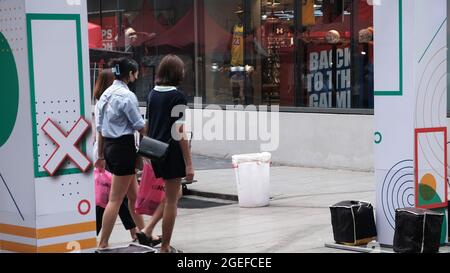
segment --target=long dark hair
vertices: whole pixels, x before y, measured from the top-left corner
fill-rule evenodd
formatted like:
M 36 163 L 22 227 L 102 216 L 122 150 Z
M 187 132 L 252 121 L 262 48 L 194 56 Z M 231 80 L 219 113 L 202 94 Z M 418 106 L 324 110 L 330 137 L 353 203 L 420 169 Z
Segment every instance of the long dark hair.
M 135 73 L 138 71 L 139 67 L 138 63 L 134 60 L 130 58 L 121 58 L 113 60 L 110 63 L 111 67 L 116 79 L 118 80 L 125 81 L 129 81 L 129 72 Z
M 96 100 L 99 100 L 104 91 L 113 84 L 115 77 L 111 69 L 103 69 L 99 74 L 94 87 L 93 95 Z

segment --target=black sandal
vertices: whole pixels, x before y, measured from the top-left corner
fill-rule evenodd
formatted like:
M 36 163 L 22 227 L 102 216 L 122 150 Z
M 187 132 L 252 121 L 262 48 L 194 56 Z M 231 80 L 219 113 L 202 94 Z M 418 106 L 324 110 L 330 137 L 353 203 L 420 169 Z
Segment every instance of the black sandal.
M 151 239 L 152 246 L 155 246 L 161 243 L 162 241 L 162 235 L 157 235 L 157 237 L 156 235 L 157 239 Z
M 139 242 L 139 244 L 140 244 L 152 247 L 157 245 L 161 243 L 162 241 L 162 240 L 161 236 L 158 236 L 158 239 L 150 239 L 145 233 L 141 232 L 137 232 L 136 235 Z

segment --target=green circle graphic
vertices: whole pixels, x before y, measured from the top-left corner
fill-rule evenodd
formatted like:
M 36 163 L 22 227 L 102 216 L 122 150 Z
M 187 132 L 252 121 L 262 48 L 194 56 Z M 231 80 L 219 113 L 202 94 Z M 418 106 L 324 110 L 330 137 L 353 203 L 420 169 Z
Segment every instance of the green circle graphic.
M 379 132 L 376 132 L 375 131 L 374 136 L 378 138 L 374 141 L 375 143 L 376 144 L 380 144 L 382 141 L 382 134 Z
M 18 111 L 19 99 L 19 85 L 17 69 L 13 53 L 4 35 L 0 31 L 0 61 L 1 65 L 0 74 L 0 81 L 2 84 L 2 97 L 0 100 L 0 116 L 2 120 L 0 128 L 0 147 L 6 143 L 10 136 L 15 126 Z
M 435 190 L 429 186 L 421 183 L 419 185 L 419 192 L 424 201 L 428 201 L 428 202 L 434 198 L 437 194 Z
M 440 204 L 443 202 L 435 190 L 428 186 L 421 183 L 419 183 L 418 196 L 418 206 L 422 206 Z

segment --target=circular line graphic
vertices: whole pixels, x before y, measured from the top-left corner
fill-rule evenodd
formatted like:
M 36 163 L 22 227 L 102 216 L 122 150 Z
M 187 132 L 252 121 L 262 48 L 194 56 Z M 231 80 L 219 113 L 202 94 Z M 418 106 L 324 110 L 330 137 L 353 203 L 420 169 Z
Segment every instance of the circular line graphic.
M 430 143 L 430 136 L 427 134 L 425 137 L 430 148 L 431 152 L 433 156 L 439 163 L 443 165 L 444 164 L 443 160 L 442 160 L 436 155 L 434 147 L 438 146 L 441 151 L 444 151 L 442 143 L 440 143 L 436 137 L 436 136 L 437 135 L 433 134 L 434 141 L 432 146 Z M 430 122 L 428 127 L 439 127 L 440 124 L 434 125 L 433 118 L 433 112 L 430 116 Z M 432 167 L 439 176 L 439 177 L 443 178 L 438 171 L 435 170 L 433 165 L 431 164 L 426 156 L 424 152 L 425 158 L 427 161 Z M 438 85 L 447 74 L 446 72 L 445 74 L 441 76 L 438 82 Z M 430 103 L 431 104 L 432 104 L 434 99 L 436 88 L 433 91 L 432 99 Z M 425 115 L 423 115 L 423 118 L 425 118 Z M 425 121 L 424 119 L 424 123 L 425 125 Z M 425 104 L 424 107 L 425 109 Z
M 403 192 L 402 197 L 403 203 L 403 207 L 409 207 L 407 206 L 414 207 L 414 196 L 413 194 L 409 194 L 406 198 L 407 204 L 404 203 L 405 198 L 404 194 L 408 191 L 410 191 L 414 192 L 414 188 L 413 187 L 409 187 Z M 409 198 L 412 197 L 413 199 L 413 201 L 410 201 Z
M 400 199 L 397 198 L 397 208 L 403 208 L 411 206 L 414 206 L 414 203 L 411 204 L 407 198 L 406 201 L 407 204 L 405 204 L 404 194 L 405 194 L 407 189 L 409 189 L 411 185 L 414 181 L 412 180 L 408 180 L 404 182 L 398 187 L 396 193 L 398 194 L 395 196 L 400 196 L 400 192 L 402 194 L 402 198 Z M 407 188 L 403 190 L 403 191 L 401 190 L 405 187 Z M 401 205 L 400 203 L 401 201 Z M 409 174 L 408 175 L 409 177 Z
M 390 182 L 392 182 L 388 185 L 388 193 L 391 193 L 391 198 L 387 199 L 388 205 L 389 206 L 390 204 L 390 208 L 394 208 L 389 210 L 389 215 L 390 213 L 391 218 L 395 220 L 395 209 L 399 208 L 400 207 L 395 205 L 395 200 L 398 200 L 399 195 L 397 190 L 397 194 L 396 196 L 395 191 L 397 184 L 402 183 L 407 176 L 411 176 L 408 174 L 404 174 L 397 178 L 397 174 L 398 175 L 402 174 L 400 172 L 406 170 L 404 169 L 408 169 L 408 167 L 404 167 L 396 171 L 393 176 L 392 175 Z M 405 180 L 406 182 L 411 181 L 409 182 L 413 182 L 413 180 Z
M 412 196 L 414 201 L 414 173 L 413 160 L 402 160 L 391 167 L 384 178 L 381 190 L 381 203 L 383 214 L 389 225 L 393 229 L 395 229 L 395 211 L 397 208 L 412 207 L 414 206 L 410 199 Z
M 81 200 L 78 204 L 78 212 L 82 215 L 86 215 L 90 212 L 91 208 L 91 205 L 89 201 L 87 200 Z M 87 206 L 87 210 L 86 211 L 82 211 L 81 207 L 83 203 L 84 204 L 88 205 Z
M 409 176 L 409 174 L 404 174 L 395 180 L 398 181 L 405 181 L 400 184 L 401 183 L 396 183 L 392 185 L 391 198 L 391 203 L 392 207 L 398 208 L 401 207 L 399 203 L 399 198 L 394 198 L 395 196 L 399 197 L 399 194 L 400 188 L 406 184 L 407 186 L 410 181 L 411 180 L 402 180 L 407 176 Z M 402 169 L 400 169 L 394 174 L 393 178 L 399 173 Z M 402 168 L 405 169 L 407 168 Z
M 435 127 L 441 127 L 439 126 L 443 123 L 440 123 L 440 119 L 442 115 L 440 115 L 439 108 L 442 105 L 441 100 L 444 93 L 446 93 L 446 90 L 438 87 L 443 86 L 447 89 L 447 73 L 443 73 L 436 83 L 433 94 L 431 98 L 431 101 L 432 105 L 437 106 L 437 109 L 433 108 L 432 108 L 431 117 L 432 126 Z M 436 101 L 437 95 L 439 95 L 440 93 L 439 100 Z M 435 126 L 433 122 L 437 119 L 437 123 Z
M 435 113 L 440 113 L 442 96 L 446 93 L 446 82 L 442 80 L 447 76 L 447 66 L 445 65 L 447 60 L 447 46 L 442 46 L 431 56 L 423 70 L 419 83 L 416 90 L 415 121 L 415 128 L 430 128 L 447 126 L 446 123 L 441 123 L 441 118 L 439 114 L 437 116 L 437 121 Z M 425 138 L 429 147 L 425 149 L 420 141 L 419 145 L 420 149 L 424 156 L 424 160 L 440 178 L 445 179 L 442 175 L 431 162 L 437 162 L 440 164 L 444 165 L 444 160 L 438 157 L 439 154 L 444 151 L 443 143 L 439 142 L 435 134 L 432 137 L 427 134 Z M 434 105 L 439 109 L 433 109 Z M 439 100 L 434 103 L 437 97 Z M 445 88 L 441 88 L 440 86 L 445 86 Z
M 441 103 L 439 106 L 438 110 L 439 112 L 441 111 L 441 107 L 445 107 L 447 106 L 447 102 L 443 100 L 444 93 L 445 95 L 447 91 L 447 86 L 445 86 L 443 92 L 442 90 L 441 95 L 439 99 L 439 100 Z M 442 120 L 440 119 L 442 118 L 440 114 L 439 117 L 439 124 L 444 124 Z M 446 117 L 445 118 L 446 120 Z

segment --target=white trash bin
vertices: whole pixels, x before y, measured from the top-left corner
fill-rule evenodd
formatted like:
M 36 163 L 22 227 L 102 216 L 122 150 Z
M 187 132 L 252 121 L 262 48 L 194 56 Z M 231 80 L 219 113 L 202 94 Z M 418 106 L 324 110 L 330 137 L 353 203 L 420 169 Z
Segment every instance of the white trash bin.
M 267 152 L 262 153 L 235 155 L 232 156 L 233 167 L 235 171 L 239 203 L 240 207 L 260 207 L 269 205 L 270 180 L 270 176 L 271 154 Z

